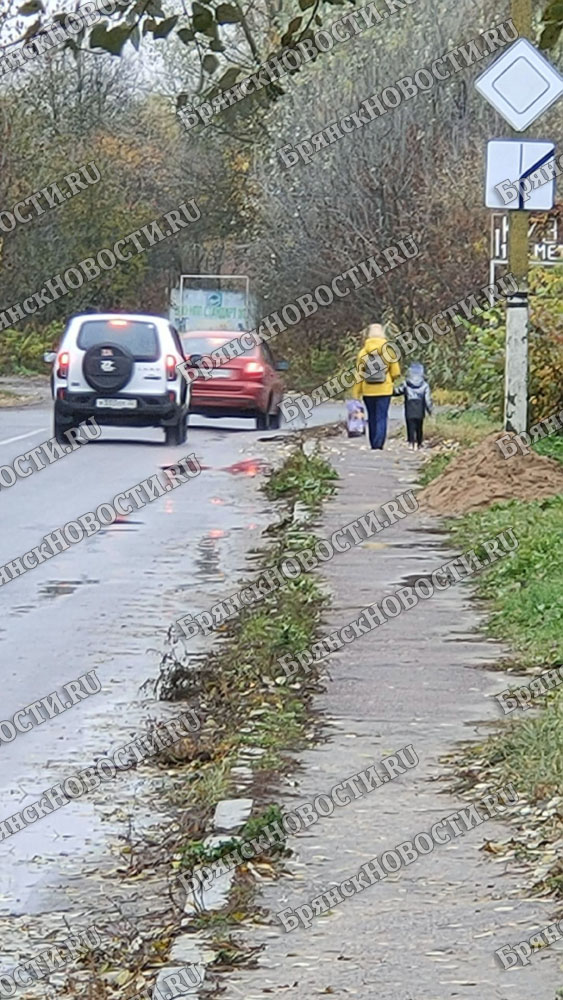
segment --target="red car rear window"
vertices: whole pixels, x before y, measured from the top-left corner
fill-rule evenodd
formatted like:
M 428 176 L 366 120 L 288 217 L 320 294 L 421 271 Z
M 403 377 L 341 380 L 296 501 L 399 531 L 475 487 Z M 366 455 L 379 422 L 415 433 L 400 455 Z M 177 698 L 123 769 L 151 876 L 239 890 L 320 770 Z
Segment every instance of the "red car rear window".
M 223 337 L 213 336 L 203 336 L 181 335 L 183 349 L 186 356 L 188 357 L 194 354 L 205 355 L 209 355 L 215 350 L 230 342 L 234 339 L 233 335 Z M 253 347 L 241 353 L 240 357 L 259 357 L 258 346 Z

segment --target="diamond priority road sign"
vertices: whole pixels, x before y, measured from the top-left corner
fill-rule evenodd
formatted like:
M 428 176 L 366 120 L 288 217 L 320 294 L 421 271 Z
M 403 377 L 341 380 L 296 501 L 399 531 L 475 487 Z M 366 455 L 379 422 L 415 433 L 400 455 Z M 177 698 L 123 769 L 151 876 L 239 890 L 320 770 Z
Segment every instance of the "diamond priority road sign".
M 516 42 L 479 76 L 475 83 L 476 89 L 505 119 L 516 131 L 524 131 L 563 94 L 563 78 L 551 63 L 526 39 L 521 39 Z

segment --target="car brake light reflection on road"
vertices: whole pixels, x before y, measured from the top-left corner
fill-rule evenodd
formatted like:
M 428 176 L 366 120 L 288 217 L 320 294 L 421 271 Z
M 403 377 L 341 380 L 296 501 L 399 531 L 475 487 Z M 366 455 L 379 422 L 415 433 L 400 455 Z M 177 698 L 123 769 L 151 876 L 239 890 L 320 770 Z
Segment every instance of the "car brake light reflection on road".
M 232 474 L 243 474 L 249 476 L 255 476 L 260 472 L 268 471 L 268 465 L 263 461 L 259 459 L 246 459 L 239 462 L 235 463 L 228 467 L 226 467 L 221 471 L 226 471 Z

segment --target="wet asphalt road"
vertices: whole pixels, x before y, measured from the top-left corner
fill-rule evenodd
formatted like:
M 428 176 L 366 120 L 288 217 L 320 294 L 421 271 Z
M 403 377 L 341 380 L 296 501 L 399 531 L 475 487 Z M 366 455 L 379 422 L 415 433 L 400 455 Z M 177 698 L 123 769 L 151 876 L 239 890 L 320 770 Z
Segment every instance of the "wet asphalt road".
M 102 691 L 10 742 L 0 741 L 0 821 L 29 805 L 47 789 L 133 737 L 148 716 L 160 713 L 153 701 L 139 690 L 145 680 L 156 677 L 168 626 L 181 615 L 203 610 L 225 595 L 244 571 L 244 557 L 270 519 L 267 502 L 257 489 L 255 454 L 268 456 L 267 434 L 254 432 L 250 421 L 192 419 L 187 444 L 177 449 L 164 446 L 162 430 L 103 428 L 101 438 L 0 492 L 0 565 L 40 544 L 43 536 L 145 479 L 193 450 L 205 470 L 195 479 L 0 588 L 0 659 L 3 694 L 0 721 L 90 670 L 96 669 Z M 108 820 L 86 795 L 0 844 L 0 915 L 50 913 L 57 885 L 80 879 L 84 858 L 101 853 L 109 829 Z M 0 465 L 4 465 L 52 435 L 51 406 L 0 410 Z M 323 423 L 342 417 L 343 404 L 318 406 L 310 422 Z M 119 777 L 121 794 L 127 795 L 127 780 Z

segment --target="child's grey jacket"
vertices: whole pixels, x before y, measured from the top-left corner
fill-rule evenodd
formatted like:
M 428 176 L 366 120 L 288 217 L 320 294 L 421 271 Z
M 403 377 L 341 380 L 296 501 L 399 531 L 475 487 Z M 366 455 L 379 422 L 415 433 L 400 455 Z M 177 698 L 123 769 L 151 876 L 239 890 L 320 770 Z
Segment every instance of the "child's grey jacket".
M 405 382 L 393 390 L 393 395 L 403 395 L 405 400 L 405 415 L 407 419 L 423 419 L 426 411 L 429 415 L 432 411 L 432 401 L 430 387 L 424 376 L 424 369 L 422 365 L 410 365 Z

